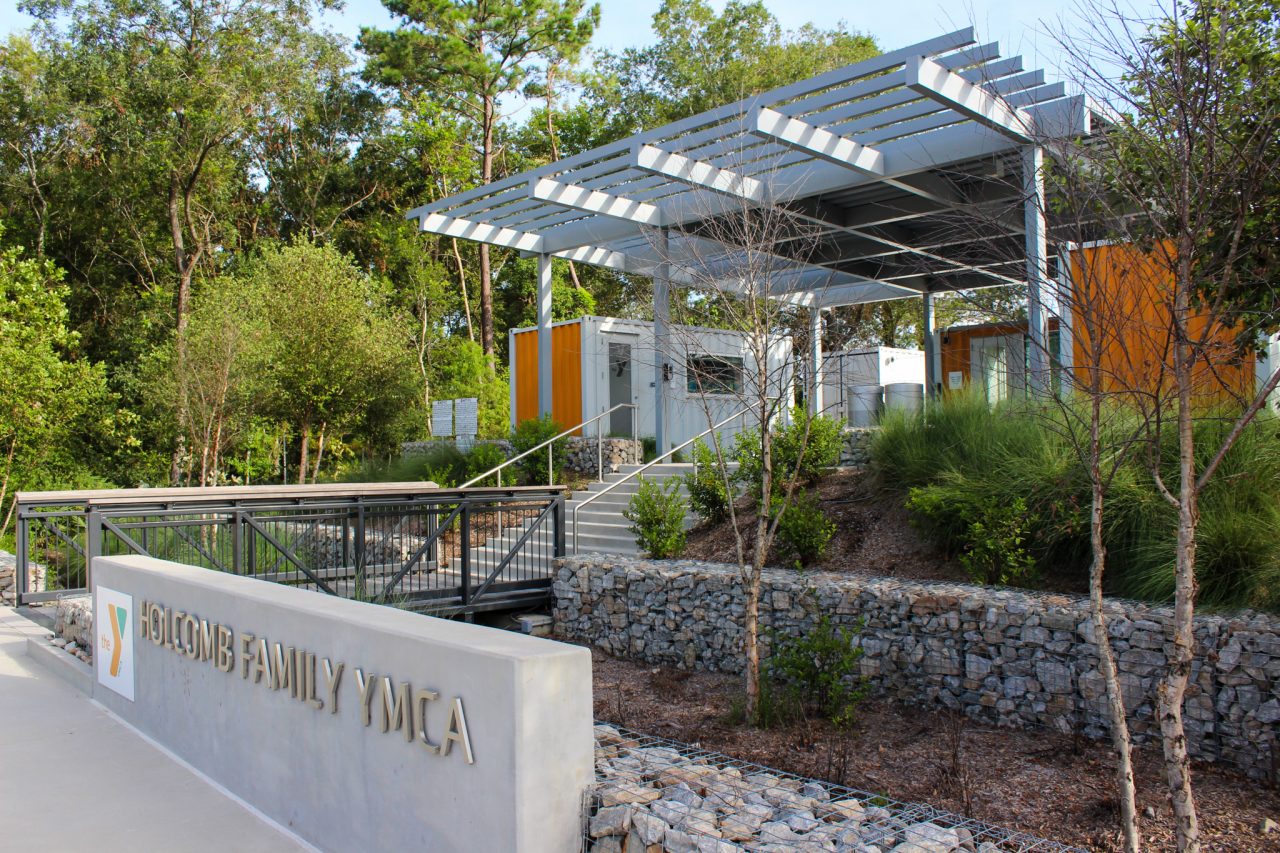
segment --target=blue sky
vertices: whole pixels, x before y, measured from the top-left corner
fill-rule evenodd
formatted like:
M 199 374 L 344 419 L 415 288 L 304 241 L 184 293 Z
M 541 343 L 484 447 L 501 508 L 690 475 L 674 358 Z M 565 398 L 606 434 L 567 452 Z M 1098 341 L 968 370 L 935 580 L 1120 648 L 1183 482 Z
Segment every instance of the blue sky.
M 823 0 L 765 0 L 768 7 L 787 30 L 809 22 L 828 28 L 843 20 L 853 28 L 873 35 L 885 50 L 903 46 L 973 23 L 983 38 L 999 39 L 1004 55 L 1023 54 L 1029 67 L 1043 67 L 1052 79 L 1068 76 L 1058 72 L 1066 63 L 1051 33 L 1080 29 L 1082 0 L 968 0 L 946 3 L 935 0 L 857 0 L 842 2 Z M 593 45 L 614 50 L 630 46 L 639 46 L 652 41 L 651 19 L 661 0 L 602 0 L 602 20 Z M 391 21 L 379 0 L 347 0 L 344 10 L 325 14 L 327 25 L 354 39 L 361 26 L 387 26 Z M 17 10 L 17 0 L 0 0 L 0 37 L 29 26 L 31 20 Z M 1128 0 L 1136 8 L 1147 13 L 1158 0 Z M 722 9 L 724 0 L 711 0 L 714 6 Z

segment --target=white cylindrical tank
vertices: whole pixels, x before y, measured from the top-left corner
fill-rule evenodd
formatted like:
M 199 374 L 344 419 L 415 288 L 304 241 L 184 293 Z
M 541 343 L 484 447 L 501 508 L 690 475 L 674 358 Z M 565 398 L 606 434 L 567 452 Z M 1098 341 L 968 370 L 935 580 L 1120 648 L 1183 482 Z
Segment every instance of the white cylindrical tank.
M 914 414 L 919 414 L 923 410 L 924 388 L 923 383 L 891 383 L 884 386 L 885 409 L 890 410 L 899 410 Z
M 874 426 L 882 409 L 883 403 L 884 386 L 878 385 L 854 385 L 847 388 L 847 400 L 848 424 L 853 427 L 869 427 Z

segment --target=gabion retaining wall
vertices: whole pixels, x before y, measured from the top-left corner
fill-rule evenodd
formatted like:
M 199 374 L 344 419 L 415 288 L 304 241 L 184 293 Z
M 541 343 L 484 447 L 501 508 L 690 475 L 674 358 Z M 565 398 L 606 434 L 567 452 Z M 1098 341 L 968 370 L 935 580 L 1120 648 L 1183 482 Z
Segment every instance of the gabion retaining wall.
M 623 464 L 639 464 L 642 459 L 642 442 L 626 438 L 604 438 L 599 459 L 597 455 L 598 438 L 586 437 L 571 436 L 568 441 L 568 447 L 566 457 L 566 467 L 581 474 L 592 476 L 597 474 L 600 460 L 606 473 L 615 471 Z
M 760 618 L 764 628 L 799 637 L 813 628 L 820 614 L 829 614 L 837 625 L 852 628 L 861 623 L 862 671 L 881 694 L 918 705 L 958 709 L 981 722 L 1019 727 L 1042 726 L 1103 738 L 1107 730 L 1104 683 L 1099 671 L 1086 599 L 960 584 L 765 570 Z M 741 626 L 745 599 L 736 566 L 692 561 L 655 561 L 594 553 L 563 559 L 553 583 L 555 630 L 568 639 L 590 643 L 611 654 L 681 668 L 741 673 Z M 1276 723 L 1280 721 L 1280 618 L 1245 611 L 1234 615 L 1207 615 L 1196 618 L 1196 658 L 1185 704 L 1185 723 L 1192 754 L 1201 759 L 1227 762 L 1261 778 L 1274 778 L 1278 756 Z M 1156 683 L 1164 672 L 1172 617 L 1168 608 L 1126 601 L 1108 603 L 1108 620 L 1135 742 L 1159 739 L 1154 710 Z

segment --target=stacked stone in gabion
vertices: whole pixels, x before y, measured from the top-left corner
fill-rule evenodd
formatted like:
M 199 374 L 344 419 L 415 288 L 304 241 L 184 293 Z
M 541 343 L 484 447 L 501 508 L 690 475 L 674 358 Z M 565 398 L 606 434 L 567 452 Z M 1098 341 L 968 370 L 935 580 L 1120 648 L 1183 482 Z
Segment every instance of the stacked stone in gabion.
M 838 786 L 797 777 L 670 742 L 638 735 L 601 723 L 595 727 L 597 783 L 587 829 L 590 853 L 703 853 L 825 851 L 844 853 L 992 853 L 1032 848 L 1049 851 L 1069 849 L 1043 840 L 1013 833 L 923 806 L 904 804 Z
M 840 462 L 841 466 L 862 468 L 869 464 L 871 460 L 870 449 L 872 440 L 877 432 L 876 428 L 866 428 L 846 427 L 843 433 L 843 440 L 841 448 Z
M 616 471 L 623 465 L 640 463 L 642 458 L 642 443 L 625 438 L 604 438 L 600 452 L 602 459 L 597 456 L 597 438 L 572 436 L 568 440 L 566 467 L 575 472 L 590 476 L 597 475 L 601 460 L 606 473 Z
M 971 585 L 768 569 L 762 576 L 761 626 L 792 636 L 808 634 L 824 613 L 839 627 L 853 629 L 861 623 L 862 672 L 882 694 L 918 705 L 952 708 L 987 723 L 1019 727 L 1040 726 L 1105 738 L 1109 719 L 1087 600 L 1074 596 L 1041 594 Z M 570 639 L 590 643 L 611 654 L 662 665 L 738 673 L 742 671 L 742 619 L 746 600 L 737 566 L 693 561 L 658 561 L 599 554 L 564 559 L 553 581 L 555 631 Z M 1192 755 L 1203 760 L 1224 761 L 1262 779 L 1272 772 L 1280 718 L 1280 617 L 1250 612 L 1196 617 L 1196 654 L 1186 700 L 1185 726 Z M 1154 698 L 1170 646 L 1172 615 L 1167 607 L 1115 600 L 1107 602 L 1107 621 L 1132 732 L 1137 743 L 1160 738 Z
M 5 551 L 0 551 L 0 604 L 7 604 L 11 605 L 16 603 L 18 590 L 17 561 L 16 555 Z M 29 579 L 27 592 L 40 592 L 46 589 L 46 567 L 36 563 L 28 563 L 28 569 Z
M 93 647 L 93 619 L 92 596 L 87 594 L 61 597 L 56 603 L 54 633 L 51 643 L 87 662 L 91 659 Z

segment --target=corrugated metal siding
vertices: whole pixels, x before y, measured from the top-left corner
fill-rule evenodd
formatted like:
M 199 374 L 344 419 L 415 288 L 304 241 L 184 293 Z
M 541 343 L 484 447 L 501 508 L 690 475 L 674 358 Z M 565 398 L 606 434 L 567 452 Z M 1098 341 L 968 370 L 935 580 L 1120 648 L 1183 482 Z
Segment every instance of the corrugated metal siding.
M 1172 275 L 1161 260 L 1130 245 L 1108 245 L 1083 249 L 1073 258 L 1072 271 L 1073 283 L 1082 304 L 1095 306 L 1097 332 L 1102 341 L 1101 372 L 1108 391 L 1135 389 L 1153 391 L 1162 386 L 1167 394 L 1172 384 L 1170 336 L 1166 313 L 1160 306 L 1171 295 Z M 1232 393 L 1248 397 L 1255 391 L 1254 357 L 1237 358 L 1234 349 L 1234 330 L 1219 326 L 1210 330 L 1204 317 L 1193 317 L 1188 329 L 1192 338 L 1207 337 L 1207 358 L 1198 360 L 1192 375 L 1196 396 L 1202 400 L 1219 398 Z M 1074 363 L 1078 369 L 1091 362 L 1088 326 L 1077 309 L 1074 324 Z M 1093 287 L 1103 295 L 1097 300 L 1088 298 Z
M 553 375 L 553 418 L 565 428 L 582 422 L 582 355 L 581 322 L 552 327 Z
M 552 326 L 553 388 L 553 418 L 565 428 L 582 422 L 582 361 L 581 322 Z M 515 388 L 515 423 L 538 417 L 538 337 L 536 329 L 514 333 L 515 359 L 515 374 L 511 379 Z
M 951 371 L 960 371 L 963 378 L 963 386 L 967 387 L 971 380 L 971 343 L 975 338 L 1002 337 L 1017 334 L 1026 335 L 1026 324 L 1011 324 L 989 324 L 959 327 L 945 330 L 939 334 L 942 375 L 938 379 L 942 384 L 944 391 L 951 390 L 948 377 Z M 1059 330 L 1059 324 L 1056 318 L 1049 318 L 1048 329 L 1051 336 Z
M 517 332 L 514 336 L 515 356 L 515 373 L 510 380 L 515 386 L 515 415 L 514 420 L 516 424 L 538 416 L 538 351 L 536 331 Z

